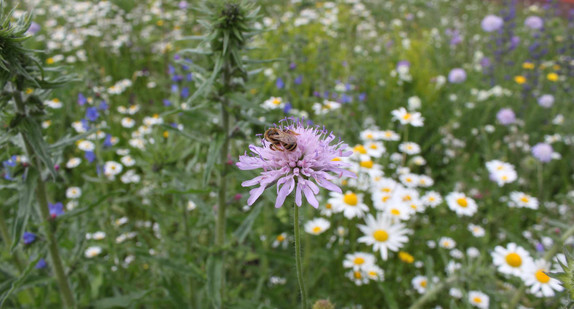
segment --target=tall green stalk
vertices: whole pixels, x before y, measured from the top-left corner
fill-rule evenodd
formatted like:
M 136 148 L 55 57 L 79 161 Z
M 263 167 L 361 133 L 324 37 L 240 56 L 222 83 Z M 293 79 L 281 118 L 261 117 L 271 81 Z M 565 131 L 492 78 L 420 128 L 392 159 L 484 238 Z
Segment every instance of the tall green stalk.
M 301 294 L 301 303 L 303 309 L 307 309 L 307 296 L 305 287 L 304 282 L 302 267 L 301 249 L 300 238 L 301 238 L 300 234 L 299 213 L 299 208 L 295 203 L 293 204 L 294 210 L 293 221 L 294 227 L 295 249 L 295 253 L 297 274 L 298 282 Z
M 45 186 L 43 179 L 39 175 L 37 182 L 35 193 L 39 212 L 41 216 L 43 232 L 48 243 L 48 249 L 50 258 L 57 280 L 62 298 L 66 308 L 76 308 L 76 304 L 63 264 L 60 254 L 58 245 L 52 225 Z M 26 135 L 22 133 L 20 133 L 24 143 L 27 156 L 32 164 L 38 171 L 42 171 L 42 163 L 38 155 L 35 150 L 31 145 Z M 15 103 L 17 113 L 21 115 L 26 115 L 26 109 L 22 97 L 22 89 L 18 85 L 14 92 L 13 96 Z

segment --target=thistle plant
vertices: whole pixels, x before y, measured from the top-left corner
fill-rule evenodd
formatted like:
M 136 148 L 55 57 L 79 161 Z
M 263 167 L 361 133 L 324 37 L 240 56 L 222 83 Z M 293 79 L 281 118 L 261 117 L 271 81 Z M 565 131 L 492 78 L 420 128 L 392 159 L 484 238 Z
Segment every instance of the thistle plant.
M 11 248 L 13 252 L 21 238 L 31 214 L 30 209 L 34 203 L 34 199 L 30 197 L 34 191 L 39 216 L 42 220 L 43 232 L 47 242 L 51 265 L 56 276 L 62 300 L 65 306 L 71 308 L 75 307 L 75 300 L 66 274 L 55 234 L 55 224 L 51 219 L 46 190 L 45 182 L 57 176 L 51 156 L 49 146 L 43 139 L 40 122 L 44 114 L 44 108 L 41 96 L 53 88 L 61 86 L 70 78 L 63 76 L 51 82 L 44 79 L 44 70 L 35 56 L 36 52 L 25 48 L 22 44 L 28 37 L 26 33 L 31 25 L 31 15 L 25 14 L 17 19 L 13 20 L 13 10 L 5 14 L 3 3 L 0 4 L 0 113 L 4 129 L 0 141 L 2 147 L 9 143 L 21 148 L 28 160 L 19 189 L 19 199 L 18 210 L 13 219 L 12 236 Z M 13 285 L 13 290 L 16 284 L 21 284 L 24 278 L 19 278 Z M 60 141 L 60 146 L 73 141 Z M 30 271 L 22 273 L 23 277 L 27 275 Z M 8 237 L 3 232 L 3 237 Z
M 219 132 L 216 139 L 220 145 L 219 158 L 220 168 L 217 187 L 218 195 L 215 239 L 216 255 L 212 256 L 208 262 L 208 268 L 214 270 L 210 277 L 217 294 L 212 297 L 215 307 L 222 307 L 222 300 L 225 296 L 225 262 L 226 210 L 228 199 L 228 158 L 230 151 L 231 124 L 233 120 L 230 112 L 234 107 L 234 102 L 230 99 L 231 94 L 244 92 L 244 85 L 248 77 L 248 72 L 242 58 L 242 54 L 246 48 L 248 41 L 256 32 L 252 27 L 259 9 L 245 1 L 230 1 L 207 1 L 203 3 L 199 10 L 207 18 L 199 22 L 206 28 L 206 34 L 198 50 L 185 50 L 181 52 L 197 52 L 210 55 L 211 67 L 211 74 L 190 98 L 188 103 L 193 104 L 195 100 L 204 94 L 209 93 L 209 99 L 218 103 L 220 109 Z

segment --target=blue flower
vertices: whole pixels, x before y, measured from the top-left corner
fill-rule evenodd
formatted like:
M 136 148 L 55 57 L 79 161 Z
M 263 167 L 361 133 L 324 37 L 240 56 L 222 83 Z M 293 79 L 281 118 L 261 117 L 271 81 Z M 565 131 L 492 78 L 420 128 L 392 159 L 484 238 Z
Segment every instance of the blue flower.
M 23 243 L 27 245 L 33 243 L 36 239 L 36 235 L 34 233 L 28 232 L 24 232 L 23 237 L 22 235 Z
M 276 82 L 276 87 L 279 89 L 283 89 L 284 87 L 284 81 L 280 78 L 278 78 Z
M 88 152 L 85 152 L 85 156 L 84 156 L 86 160 L 90 163 L 91 163 L 95 160 L 96 156 L 94 152 L 90 151 L 86 151 Z
M 366 97 L 366 93 L 362 92 L 364 93 L 360 93 L 358 98 L 360 102 L 361 101 L 365 101 Z
M 296 85 L 300 85 L 302 83 L 303 77 L 304 76 L 300 75 L 296 77 L 294 81 L 294 82 Z
M 86 131 L 90 129 L 90 127 L 89 123 L 87 119 L 81 119 L 80 121 L 82 124 L 82 126 Z
M 163 105 L 166 106 L 171 106 L 172 103 L 167 99 L 164 99 L 163 101 Z
M 90 121 L 94 122 L 98 119 L 99 115 L 97 108 L 93 107 L 88 107 L 86 110 L 86 118 Z
M 108 105 L 106 101 L 102 101 L 98 107 L 98 109 L 103 110 L 101 111 L 106 110 L 108 109 Z
M 83 94 L 79 92 L 78 97 L 77 103 L 81 106 L 83 106 L 87 101 L 87 100 Z
M 47 265 L 47 264 L 45 260 L 46 259 L 41 258 L 37 263 L 35 267 L 37 269 L 41 269 L 46 267 Z
M 283 110 L 285 114 L 288 114 L 292 108 L 292 104 L 289 102 L 288 101 L 285 105 Z
M 192 73 L 188 73 L 186 76 L 186 80 L 188 81 L 192 81 L 193 79 L 193 75 Z
M 53 218 L 55 218 L 64 214 L 63 205 L 61 202 L 59 202 L 52 204 L 53 203 L 48 203 L 50 216 Z
M 105 147 L 109 147 L 113 146 L 111 140 L 112 137 L 111 134 L 107 134 L 104 141 L 103 146 Z
M 174 75 L 175 73 L 175 68 L 170 64 L 169 66 L 168 64 L 168 69 L 169 75 Z
M 186 99 L 189 95 L 190 92 L 188 87 L 184 87 L 181 92 L 181 97 L 184 99 Z
M 174 84 L 172 84 L 171 87 L 171 92 L 174 93 L 178 93 L 179 91 L 178 85 Z

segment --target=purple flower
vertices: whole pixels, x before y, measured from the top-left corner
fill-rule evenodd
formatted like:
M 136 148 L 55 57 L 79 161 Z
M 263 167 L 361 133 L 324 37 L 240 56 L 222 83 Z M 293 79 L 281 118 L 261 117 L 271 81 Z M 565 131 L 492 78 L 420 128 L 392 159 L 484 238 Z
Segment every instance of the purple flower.
M 59 202 L 52 204 L 53 203 L 48 203 L 50 216 L 53 218 L 55 218 L 64 214 L 63 205 L 61 202 Z
M 482 29 L 487 32 L 493 32 L 498 30 L 501 29 L 504 23 L 503 19 L 495 15 L 488 15 L 482 20 L 481 25 Z
M 531 151 L 533 156 L 540 161 L 544 163 L 550 162 L 552 160 L 552 156 L 553 150 L 552 146 L 546 143 L 539 143 L 532 147 Z
M 319 193 L 318 185 L 328 190 L 342 193 L 341 189 L 330 181 L 336 178 L 328 172 L 336 173 L 339 178 L 343 176 L 355 178 L 355 174 L 344 169 L 347 165 L 336 158 L 351 156 L 352 151 L 346 151 L 347 145 L 341 141 L 331 145 L 335 138 L 333 134 L 315 127 L 306 126 L 302 121 L 292 119 L 292 123 L 276 128 L 284 131 L 289 130 L 296 134 L 297 147 L 293 151 L 283 150 L 272 150 L 269 143 L 263 140 L 263 147 L 258 147 L 253 145 L 249 147 L 254 156 L 244 155 L 239 157 L 238 169 L 245 170 L 263 169 L 260 175 L 241 184 L 245 187 L 259 185 L 259 187 L 251 190 L 247 202 L 250 206 L 258 199 L 267 187 L 277 183 L 277 196 L 275 205 L 276 209 L 282 206 L 287 196 L 295 190 L 295 201 L 298 206 L 302 206 L 302 194 L 315 209 L 319 204 L 315 195 Z
M 77 103 L 81 106 L 83 106 L 87 101 L 87 100 L 83 94 L 79 92 L 78 97 Z
M 190 92 L 189 87 L 183 87 L 183 88 L 180 95 L 181 95 L 182 98 L 185 99 L 189 96 Z
M 99 116 L 99 114 L 97 108 L 93 107 L 88 107 L 86 110 L 86 119 L 88 119 L 90 121 L 95 122 Z
M 35 22 L 31 22 L 30 26 L 27 31 L 28 34 L 33 35 L 40 31 L 41 30 L 41 26 L 37 23 Z
M 91 163 L 95 160 L 96 156 L 94 152 L 90 151 L 86 151 L 88 152 L 85 152 L 85 156 L 84 156 L 86 160 L 90 163 Z
M 101 101 L 98 107 L 98 109 L 103 111 L 107 110 L 109 106 L 108 105 L 106 101 Z
M 33 233 L 29 232 L 24 232 L 22 238 L 23 239 L 23 243 L 27 245 L 33 243 L 35 241 L 36 237 L 37 236 Z
M 499 123 L 505 126 L 515 123 L 516 119 L 515 114 L 512 109 L 508 108 L 503 108 L 498 112 L 496 116 Z
M 180 9 L 184 10 L 188 8 L 188 3 L 185 1 L 180 1 L 178 5 Z
M 105 147 L 109 147 L 113 146 L 112 139 L 112 135 L 110 134 L 106 134 L 106 135 L 103 145 Z
M 545 108 L 549 108 L 553 106 L 555 100 L 553 95 L 549 94 L 545 94 L 538 98 L 538 104 L 543 107 Z
M 302 83 L 303 77 L 304 76 L 300 75 L 296 77 L 294 81 L 294 82 L 296 85 L 300 85 Z
M 408 68 L 410 68 L 410 62 L 406 60 L 402 60 L 397 63 L 397 70 L 401 70 L 399 69 L 404 66 Z
M 41 269 L 46 267 L 47 265 L 47 264 L 44 258 L 40 258 L 37 263 L 35 267 L 37 269 Z
M 449 82 L 454 83 L 461 83 L 465 81 L 467 76 L 465 70 L 461 68 L 453 68 L 449 73 L 448 78 Z
M 276 81 L 276 86 L 278 89 L 282 89 L 284 86 L 284 80 L 283 82 L 282 78 L 278 78 Z
M 284 107 L 283 110 L 284 113 L 287 114 L 289 113 L 292 108 L 292 104 L 289 102 L 287 102 Z
M 166 106 L 171 106 L 171 104 L 170 100 L 166 99 L 163 99 L 163 105 Z
M 533 30 L 539 30 L 543 28 L 544 24 L 544 23 L 543 19 L 537 16 L 530 16 L 524 21 L 525 26 Z

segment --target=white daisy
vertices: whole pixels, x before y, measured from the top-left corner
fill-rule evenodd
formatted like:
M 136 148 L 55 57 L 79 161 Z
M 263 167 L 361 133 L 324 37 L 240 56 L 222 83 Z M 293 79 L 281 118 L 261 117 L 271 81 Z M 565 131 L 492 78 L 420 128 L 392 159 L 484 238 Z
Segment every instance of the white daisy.
M 551 264 L 543 259 L 538 259 L 532 263 L 527 266 L 522 277 L 526 285 L 530 287 L 529 292 L 533 294 L 538 297 L 554 297 L 556 292 L 560 292 L 564 289 L 561 284 L 559 280 L 552 278 L 547 275 L 550 271 Z
M 66 191 L 66 197 L 70 199 L 76 199 L 80 197 L 82 193 L 81 189 L 78 187 L 69 187 Z
M 538 199 L 522 192 L 519 192 L 515 191 L 510 193 L 510 197 L 509 206 L 512 207 L 538 209 L 539 203 Z
M 468 300 L 470 304 L 476 307 L 481 309 L 485 309 L 489 308 L 489 297 L 485 294 L 479 291 L 469 291 L 468 296 Z
M 123 157 L 120 160 L 123 165 L 127 167 L 130 167 L 136 164 L 136 162 L 131 156 L 127 155 Z
M 381 138 L 381 132 L 377 130 L 372 129 L 368 129 L 361 132 L 360 133 L 360 139 L 366 143 L 371 142 L 373 142 Z
M 364 267 L 363 270 L 365 274 L 370 280 L 377 281 L 383 281 L 384 279 L 384 271 L 378 266 L 374 264 L 369 264 Z
M 408 237 L 406 236 L 410 231 L 406 229 L 405 225 L 399 222 L 393 223 L 391 217 L 386 214 L 379 213 L 376 218 L 369 214 L 365 220 L 366 225 L 358 225 L 359 228 L 365 235 L 359 238 L 358 241 L 373 246 L 373 251 L 380 251 L 383 260 L 387 260 L 388 256 L 388 251 L 397 251 L 408 241 Z
M 278 235 L 273 242 L 272 245 L 273 248 L 278 248 L 276 247 L 282 246 L 283 249 L 286 249 L 288 245 L 288 242 L 287 233 L 282 233 Z
M 66 164 L 66 167 L 71 169 L 76 167 L 81 163 L 81 159 L 76 157 L 73 157 L 68 160 Z
M 485 234 L 485 229 L 480 226 L 472 224 L 469 224 L 468 226 L 468 230 L 472 233 L 474 237 L 483 237 Z
M 338 213 L 342 212 L 346 218 L 351 219 L 357 217 L 361 218 L 369 209 L 367 205 L 362 202 L 362 198 L 363 198 L 361 194 L 356 194 L 348 190 L 345 194 L 341 194 L 336 192 L 330 192 L 331 197 L 328 201 L 329 204 L 333 205 L 334 212 Z
M 409 173 L 405 174 L 403 174 L 399 176 L 399 179 L 404 186 L 411 188 L 417 187 L 419 184 L 419 176 L 415 174 Z
M 305 223 L 304 228 L 305 232 L 306 232 L 313 235 L 318 235 L 326 231 L 330 226 L 330 222 L 327 220 L 323 218 L 315 218 Z
M 97 256 L 102 253 L 102 248 L 98 246 L 92 246 L 88 248 L 87 248 L 85 252 L 85 257 L 90 258 L 92 258 Z
M 375 264 L 375 257 L 373 254 L 361 252 L 357 252 L 345 255 L 345 259 L 343 262 L 343 267 L 347 268 L 351 268 L 354 270 L 361 270 L 368 266 Z
M 421 197 L 422 202 L 427 206 L 434 208 L 443 202 L 442 198 L 440 194 L 434 191 L 430 191 Z
M 379 158 L 385 153 L 386 149 L 382 143 L 380 142 L 372 141 L 370 142 L 366 142 L 364 146 L 366 150 L 368 155 L 375 158 Z
M 391 202 L 384 208 L 383 212 L 390 217 L 397 220 L 401 220 L 405 221 L 410 219 L 415 212 L 414 208 L 409 207 L 409 204 L 405 202 L 401 202 L 391 198 Z
M 365 271 L 357 270 L 351 270 L 345 274 L 351 280 L 358 286 L 369 283 L 369 279 L 364 272 Z
M 399 144 L 399 151 L 400 151 L 409 155 L 414 155 L 419 154 L 421 150 L 419 145 L 413 142 L 406 142 Z
M 262 103 L 264 104 L 261 106 L 265 109 L 269 110 L 274 109 L 278 109 L 283 108 L 285 104 L 284 103 L 281 97 L 272 97 Z
M 106 233 L 102 231 L 98 231 L 94 233 L 91 236 L 92 239 L 95 240 L 102 240 L 106 237 Z
M 475 214 L 477 210 L 477 204 L 472 198 L 468 197 L 463 193 L 459 192 L 450 192 L 446 197 L 446 201 L 448 206 L 451 210 L 455 211 L 458 216 L 471 216 Z
M 422 276 L 418 275 L 414 277 L 411 282 L 414 289 L 420 294 L 424 294 L 426 291 L 429 284 L 428 280 L 426 276 Z
M 424 187 L 426 188 L 430 187 L 434 184 L 434 180 L 430 177 L 426 175 L 418 175 L 418 184 L 420 187 Z
M 505 274 L 508 274 L 520 277 L 524 274 L 527 266 L 532 263 L 532 259 L 529 253 L 522 247 L 518 246 L 514 243 L 509 243 L 506 248 L 500 246 L 496 246 L 494 250 L 491 254 L 495 266 L 498 267 L 498 271 Z
M 393 120 L 397 120 L 403 125 L 407 125 L 409 124 L 416 127 L 420 127 L 424 125 L 423 124 L 424 119 L 419 112 L 409 112 L 403 107 L 400 108 L 391 112 Z
M 439 240 L 439 246 L 442 248 L 448 249 L 452 249 L 456 246 L 456 242 L 452 238 L 448 237 L 441 237 Z
M 79 149 L 83 151 L 88 152 L 94 151 L 95 147 L 94 143 L 90 141 L 85 140 L 81 140 L 77 143 L 78 149 Z
M 103 168 L 104 174 L 105 175 L 110 178 L 115 176 L 122 172 L 123 168 L 124 167 L 120 164 L 114 161 L 106 161 Z
M 125 117 L 121 119 L 121 123 L 122 127 L 127 128 L 133 128 L 136 123 L 134 119 L 127 117 Z
M 387 130 L 380 132 L 380 139 L 384 140 L 385 141 L 398 141 L 400 138 L 400 136 L 395 132 L 391 130 Z

